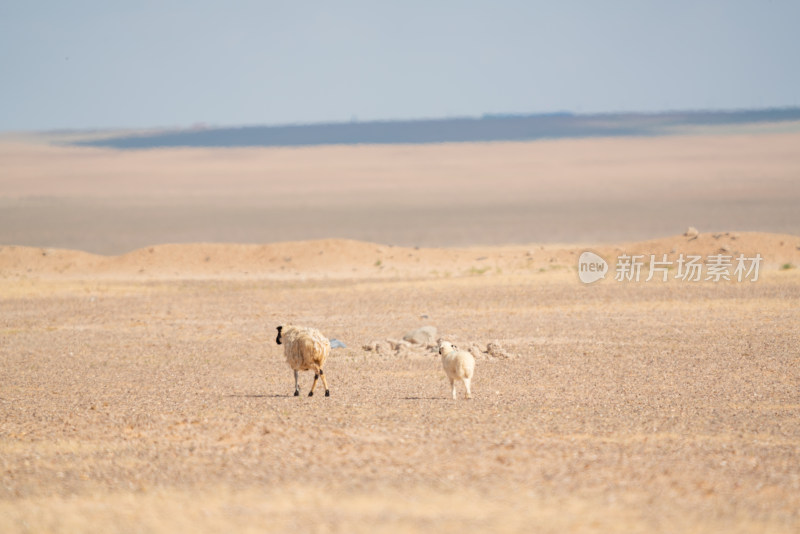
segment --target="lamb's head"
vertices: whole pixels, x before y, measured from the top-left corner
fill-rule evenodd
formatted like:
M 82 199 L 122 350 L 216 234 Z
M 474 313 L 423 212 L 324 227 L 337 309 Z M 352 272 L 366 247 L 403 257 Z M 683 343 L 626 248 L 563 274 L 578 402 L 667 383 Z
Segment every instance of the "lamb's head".
M 439 346 L 439 353 L 440 355 L 444 355 L 449 353 L 457 349 L 457 347 L 451 343 L 446 341 L 440 341 Z
M 283 326 L 277 326 L 278 336 L 277 334 L 276 342 L 279 346 L 280 345 L 282 344 L 281 339 L 281 337 Z

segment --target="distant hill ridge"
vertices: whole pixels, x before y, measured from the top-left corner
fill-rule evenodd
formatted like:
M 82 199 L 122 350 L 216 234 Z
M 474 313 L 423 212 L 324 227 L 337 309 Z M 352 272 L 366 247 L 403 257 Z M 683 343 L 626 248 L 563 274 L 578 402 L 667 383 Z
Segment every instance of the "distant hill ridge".
M 0 281 L 43 278 L 52 279 L 206 279 L 255 278 L 281 280 L 404 278 L 437 278 L 454 276 L 533 275 L 556 271 L 576 276 L 578 258 L 587 247 L 576 245 L 517 245 L 450 248 L 402 247 L 345 239 L 325 239 L 261 244 L 197 243 L 153 245 L 116 256 L 97 255 L 75 250 L 0 245 Z M 644 265 L 652 255 L 669 254 L 669 262 L 677 262 L 678 254 L 702 256 L 706 262 L 710 256 L 721 254 L 731 263 L 741 254 L 748 258 L 761 255 L 763 272 L 780 273 L 794 276 L 800 261 L 800 236 L 759 232 L 704 232 L 697 235 L 676 235 L 642 241 L 613 244 L 597 244 L 590 249 L 612 264 L 608 280 L 614 280 L 615 259 L 624 254 L 641 257 Z
M 579 115 L 565 112 L 530 115 L 487 114 L 479 118 L 461 118 L 329 123 L 296 125 L 256 126 L 176 130 L 110 137 L 78 142 L 79 145 L 125 149 L 138 149 L 180 147 L 274 147 L 361 144 L 419 144 L 465 142 L 514 141 L 567 138 L 665 135 L 686 127 L 737 125 L 765 122 L 800 121 L 800 107 L 759 110 L 666 112 L 662 113 L 620 113 Z

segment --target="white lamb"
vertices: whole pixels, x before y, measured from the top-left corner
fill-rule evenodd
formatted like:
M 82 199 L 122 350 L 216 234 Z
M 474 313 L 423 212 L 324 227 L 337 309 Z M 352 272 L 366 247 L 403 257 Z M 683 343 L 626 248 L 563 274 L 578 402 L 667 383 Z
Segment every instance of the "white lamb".
M 294 372 L 295 386 L 294 396 L 299 396 L 298 371 L 313 370 L 315 374 L 311 389 L 308 396 L 313 396 L 317 380 L 321 377 L 325 390 L 325 397 L 331 396 L 322 367 L 331 350 L 330 341 L 316 329 L 307 327 L 287 326 L 277 326 L 278 334 L 275 342 L 279 345 L 283 344 L 285 357 L 287 362 Z
M 454 345 L 446 341 L 442 341 L 439 345 L 439 353 L 441 357 L 443 367 L 452 387 L 452 398 L 457 399 L 455 381 L 458 380 L 462 381 L 466 390 L 465 398 L 470 399 L 471 395 L 470 382 L 474 374 L 475 362 L 474 357 L 467 351 L 460 350 Z

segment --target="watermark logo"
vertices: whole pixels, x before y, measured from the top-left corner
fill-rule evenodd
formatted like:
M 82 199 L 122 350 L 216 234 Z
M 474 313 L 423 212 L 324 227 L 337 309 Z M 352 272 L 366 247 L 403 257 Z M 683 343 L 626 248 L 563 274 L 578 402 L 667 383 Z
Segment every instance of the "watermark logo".
M 718 254 L 705 256 L 681 254 L 671 259 L 667 254 L 655 255 L 640 254 L 636 255 L 621 254 L 616 260 L 614 280 L 618 282 L 649 282 L 654 279 L 664 282 L 673 279 L 689 282 L 711 281 L 716 282 L 722 281 L 757 282 L 759 275 L 759 268 L 763 258 L 759 253 L 749 258 L 742 253 L 737 256 Z M 604 278 L 609 269 L 607 262 L 601 256 L 586 250 L 579 256 L 578 271 L 580 280 L 584 283 L 589 284 Z
M 585 251 L 579 256 L 578 270 L 579 278 L 583 283 L 588 284 L 595 282 L 605 277 L 608 270 L 608 264 L 601 256 L 589 251 Z

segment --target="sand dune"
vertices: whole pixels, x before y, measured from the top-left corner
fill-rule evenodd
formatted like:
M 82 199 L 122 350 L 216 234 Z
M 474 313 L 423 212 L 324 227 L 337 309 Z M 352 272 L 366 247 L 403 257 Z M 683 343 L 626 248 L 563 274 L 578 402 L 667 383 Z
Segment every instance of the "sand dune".
M 70 250 L 10 246 L 0 247 L 0 277 L 34 277 L 159 279 L 204 278 L 333 279 L 432 278 L 482 274 L 523 274 L 555 269 L 574 270 L 581 251 L 594 250 L 611 263 L 621 254 L 649 256 L 654 253 L 659 261 L 664 253 L 674 261 L 679 254 L 708 256 L 717 254 L 752 257 L 761 254 L 764 269 L 775 270 L 787 265 L 800 266 L 800 236 L 751 232 L 722 232 L 713 234 L 705 233 L 694 239 L 681 235 L 658 239 L 613 245 L 543 245 L 455 248 L 410 248 L 339 239 L 265 244 L 171 244 L 151 246 L 118 256 L 105 256 Z

